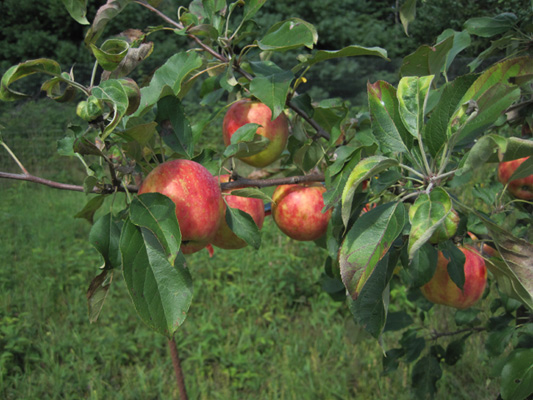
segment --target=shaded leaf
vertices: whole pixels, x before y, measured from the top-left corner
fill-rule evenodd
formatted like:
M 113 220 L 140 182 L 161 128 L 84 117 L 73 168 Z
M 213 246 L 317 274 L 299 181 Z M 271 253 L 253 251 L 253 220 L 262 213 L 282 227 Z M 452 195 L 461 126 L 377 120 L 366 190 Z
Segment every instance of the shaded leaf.
M 171 95 L 161 98 L 157 104 L 157 113 L 155 119 L 158 124 L 157 129 L 166 145 L 170 147 L 173 151 L 190 159 L 194 154 L 194 145 L 192 131 L 190 124 L 185 114 L 180 100 L 176 97 Z
M 261 190 L 256 188 L 250 187 L 247 188 L 237 189 L 232 190 L 231 193 L 232 196 L 236 196 L 260 199 L 267 202 L 273 202 L 272 198 Z
M 132 0 L 107 0 L 106 4 L 102 5 L 98 10 L 90 28 L 87 32 L 84 40 L 85 40 L 86 45 L 91 45 L 89 44 L 95 43 L 102 34 L 108 22 L 121 12 Z
M 250 91 L 253 96 L 257 97 L 260 101 L 268 106 L 272 111 L 272 120 L 278 117 L 284 110 L 291 83 L 294 78 L 294 74 L 290 71 L 285 71 L 267 76 L 259 75 L 255 77 L 250 84 Z
M 409 76 L 421 76 L 438 75 L 446 64 L 446 61 L 454 43 L 454 37 L 449 37 L 434 46 L 422 45 L 415 52 L 407 56 L 403 59 L 403 63 L 400 69 L 400 74 L 402 77 Z
M 150 56 L 153 50 L 154 46 L 153 42 L 140 43 L 138 47 L 129 47 L 125 56 L 115 69 L 111 72 L 105 71 L 102 74 L 102 80 L 113 79 L 124 77 L 130 74 L 135 68 L 138 65 L 143 61 Z
M 129 101 L 127 93 L 123 85 L 120 80 L 111 79 L 103 82 L 98 86 L 92 88 L 91 92 L 94 97 L 107 103 L 113 110 L 113 117 L 111 121 L 107 121 L 102 137 L 102 140 L 106 138 L 115 128 L 120 122 L 123 116 L 125 115 L 129 105 Z
M 83 209 L 78 212 L 78 213 L 74 215 L 74 218 L 83 218 L 87 220 L 91 224 L 93 224 L 93 219 L 96 212 L 102 205 L 105 199 L 105 195 L 97 195 L 99 196 L 92 197 L 86 204 Z
M 104 260 L 103 268 L 108 269 L 121 268 L 121 258 L 119 250 L 120 227 L 119 222 L 110 212 L 97 220 L 93 225 L 89 234 L 89 241 L 98 251 L 102 256 Z
M 504 400 L 521 400 L 525 399 L 533 393 L 533 349 L 514 349 L 507 358 L 501 374 L 501 395 Z
M 464 27 L 471 34 L 482 37 L 491 37 L 505 32 L 513 28 L 517 21 L 516 15 L 512 13 L 503 13 L 494 17 L 485 17 L 471 18 L 465 22 Z
M 430 281 L 435 272 L 438 258 L 438 254 L 435 248 L 430 243 L 426 242 L 414 253 L 412 259 L 408 260 L 408 267 L 406 270 L 410 279 L 410 285 L 414 287 L 420 287 Z
M 97 321 L 110 288 L 113 276 L 113 271 L 108 270 L 104 270 L 101 274 L 97 275 L 91 282 L 88 289 L 87 294 L 89 320 L 92 324 Z
M 371 276 L 380 260 L 385 256 L 392 244 L 401 233 L 407 220 L 405 209 L 403 203 L 388 203 L 372 209 L 358 218 L 348 233 L 341 247 L 339 258 L 342 279 L 352 298 L 356 299 Z
M 301 47 L 303 46 L 311 48 L 317 43 L 318 35 L 315 27 L 303 20 L 296 18 L 292 18 L 273 25 L 267 32 L 263 38 L 258 41 L 258 45 L 261 50 L 280 51 L 284 51 Z
M 181 262 L 174 266 L 168 261 L 164 250 L 160 243 L 150 230 L 137 227 L 128 219 L 123 226 L 120 242 L 120 248 L 122 255 L 124 279 L 138 315 L 152 329 L 170 338 L 184 321 L 192 299 L 192 279 L 189 272 Z
M 252 217 L 247 213 L 239 209 L 226 206 L 226 222 L 235 235 L 242 239 L 254 248 L 259 249 L 261 242 L 261 235 L 259 230 Z
M 403 311 L 393 312 L 388 313 L 387 318 L 386 325 L 385 323 L 384 331 L 396 331 L 404 329 L 411 325 L 414 321 L 410 315 Z
M 68 12 L 69 12 L 70 16 L 80 24 L 84 25 L 88 25 L 91 23 L 86 19 L 87 8 L 87 4 L 88 0 L 62 0 L 63 3 Z
M 58 63 L 53 60 L 41 58 L 41 59 L 30 60 L 11 67 L 6 71 L 2 77 L 0 84 L 0 100 L 7 101 L 12 101 L 24 98 L 29 95 L 10 89 L 10 85 L 16 81 L 27 76 L 37 73 L 42 73 L 54 76 L 57 78 L 63 79 L 61 76 L 61 69 Z
M 387 56 L 387 52 L 385 49 L 378 47 L 364 47 L 356 45 L 352 45 L 343 48 L 339 50 L 332 51 L 328 50 L 319 50 L 306 60 L 306 64 L 311 65 L 327 60 L 336 58 L 340 58 L 358 56 L 375 56 L 383 58 L 389 60 Z
M 93 44 L 89 44 L 91 49 L 100 66 L 107 71 L 112 71 L 117 68 L 121 61 L 123 60 L 127 53 L 129 48 L 129 45 L 127 41 L 119 39 L 108 39 L 99 48 Z
M 414 21 L 416 13 L 416 6 L 417 0 L 406 0 L 400 8 L 400 19 L 404 29 L 405 34 L 408 35 L 408 25 Z
M 442 370 L 439 361 L 431 355 L 426 355 L 417 362 L 413 368 L 411 377 L 412 381 L 412 385 L 418 398 L 423 399 L 428 397 L 433 398 L 437 390 L 436 384 L 442 375 Z

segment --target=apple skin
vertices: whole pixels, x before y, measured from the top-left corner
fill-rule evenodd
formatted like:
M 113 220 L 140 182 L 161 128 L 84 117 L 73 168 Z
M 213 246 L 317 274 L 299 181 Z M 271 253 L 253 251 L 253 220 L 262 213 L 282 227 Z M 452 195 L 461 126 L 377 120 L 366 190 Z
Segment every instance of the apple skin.
M 500 163 L 498 167 L 498 178 L 501 183 L 508 184 L 508 189 L 511 194 L 517 198 L 525 200 L 533 200 L 533 174 L 524 178 L 508 181 L 514 172 L 522 163 L 526 161 L 529 157 L 525 157 L 518 159 Z
M 441 251 L 438 252 L 438 258 L 436 270 L 434 275 L 428 283 L 421 287 L 422 294 L 431 302 L 461 309 L 469 308 L 479 300 L 483 294 L 487 280 L 487 270 L 483 259 L 476 250 L 470 248 L 459 246 L 466 258 L 464 267 L 465 281 L 463 291 L 452 281 L 447 271 L 447 267 L 449 260 L 445 258 Z
M 176 213 L 182 236 L 181 249 L 185 255 L 196 252 L 207 246 L 213 239 L 224 215 L 224 203 L 218 181 L 205 167 L 193 161 L 180 159 L 166 162 L 159 165 L 148 174 L 142 183 L 138 193 L 158 192 L 167 196 L 176 204 Z
M 243 197 L 241 196 L 235 196 L 227 194 L 224 197 L 228 206 L 249 213 L 260 230 L 262 228 L 265 216 L 264 205 L 261 199 Z M 226 222 L 224 217 L 211 243 L 215 246 L 224 249 L 240 249 L 246 246 L 247 244 L 244 240 L 235 235 Z M 229 175 L 223 175 L 218 178 L 221 183 L 229 181 Z M 222 193 L 231 193 L 231 190 L 227 190 Z
M 242 126 L 249 123 L 256 123 L 260 125 L 256 133 L 267 138 L 270 142 L 265 149 L 258 153 L 248 157 L 241 158 L 242 161 L 252 166 L 260 168 L 267 166 L 277 160 L 285 148 L 288 139 L 289 131 L 289 125 L 288 120 L 283 112 L 272 122 L 272 113 L 269 107 L 260 102 L 245 99 L 235 102 L 228 110 L 223 121 L 223 140 L 227 147 L 231 142 L 231 136 Z
M 325 234 L 331 215 L 332 210 L 322 213 L 324 207 L 323 194 L 327 189 L 321 184 L 300 185 L 300 184 L 279 185 L 273 193 L 272 214 L 273 219 L 282 232 L 293 239 L 301 241 L 313 241 Z

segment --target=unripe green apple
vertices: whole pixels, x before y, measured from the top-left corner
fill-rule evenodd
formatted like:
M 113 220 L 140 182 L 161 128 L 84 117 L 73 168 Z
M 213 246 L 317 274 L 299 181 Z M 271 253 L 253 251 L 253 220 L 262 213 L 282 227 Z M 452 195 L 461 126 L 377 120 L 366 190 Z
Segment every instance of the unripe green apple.
M 288 139 L 289 131 L 288 119 L 283 112 L 272 122 L 272 113 L 269 107 L 260 102 L 245 99 L 235 102 L 228 110 L 223 121 L 223 140 L 227 147 L 231 142 L 231 136 L 241 127 L 249 123 L 255 123 L 261 125 L 257 130 L 256 134 L 266 137 L 270 142 L 265 149 L 256 154 L 246 157 L 240 159 L 251 166 L 261 168 L 267 166 L 277 160 L 285 148 Z
M 421 287 L 422 294 L 430 301 L 437 304 L 441 304 L 459 309 L 466 309 L 476 303 L 482 297 L 487 281 L 487 272 L 484 260 L 475 249 L 459 246 L 466 259 L 464 267 L 465 282 L 462 290 L 452 281 L 448 273 L 447 268 L 449 260 L 445 258 L 441 251 L 438 252 L 438 259 L 435 274 L 428 283 Z
M 202 165 L 193 161 L 180 159 L 165 162 L 156 167 L 146 176 L 139 189 L 139 194 L 157 192 L 166 195 L 176 204 L 176 213 L 182 237 L 181 251 L 185 254 L 194 253 L 204 248 L 213 240 L 224 215 L 224 205 L 218 180 Z
M 252 217 L 259 229 L 261 229 L 264 221 L 265 214 L 263 201 L 260 199 L 225 194 L 224 198 L 228 206 L 234 208 L 238 209 L 247 213 Z M 214 246 L 225 249 L 239 249 L 244 247 L 248 244 L 244 240 L 238 237 L 229 227 L 224 218 L 219 227 L 212 242 Z M 229 181 L 229 175 L 223 175 L 219 177 L 220 183 Z M 231 193 L 231 189 L 223 192 L 224 193 Z
M 324 208 L 323 195 L 327 188 L 320 184 L 303 185 L 299 184 L 279 185 L 273 193 L 272 216 L 275 222 L 282 232 L 293 239 L 301 241 L 310 241 L 315 240 L 325 234 L 331 215 L 331 209 L 324 213 L 321 211 Z
M 509 182 L 510 178 L 514 172 L 522 163 L 526 161 L 529 157 L 526 157 L 518 159 L 500 163 L 498 169 L 498 178 L 501 183 L 508 184 L 508 189 L 511 194 L 520 199 L 527 200 L 533 200 L 533 175 L 530 175 L 524 178 L 516 179 Z

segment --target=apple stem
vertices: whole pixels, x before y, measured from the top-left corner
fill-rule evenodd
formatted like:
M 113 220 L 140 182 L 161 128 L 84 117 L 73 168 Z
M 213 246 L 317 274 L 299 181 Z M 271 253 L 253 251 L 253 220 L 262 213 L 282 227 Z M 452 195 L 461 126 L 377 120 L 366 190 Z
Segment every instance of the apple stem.
M 168 341 L 169 347 L 173 364 L 175 375 L 179 393 L 179 398 L 182 400 L 188 400 L 188 397 L 185 385 L 185 382 L 180 360 L 178 353 L 177 346 L 174 336 Z

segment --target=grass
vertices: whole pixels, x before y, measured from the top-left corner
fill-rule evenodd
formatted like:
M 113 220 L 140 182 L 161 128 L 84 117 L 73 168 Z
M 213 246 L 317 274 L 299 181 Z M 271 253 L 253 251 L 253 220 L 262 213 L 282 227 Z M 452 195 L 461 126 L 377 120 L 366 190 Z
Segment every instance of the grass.
M 267 221 L 263 235 L 263 247 L 258 251 L 249 249 L 239 252 L 217 250 L 211 260 L 204 251 L 190 257 L 189 263 L 194 279 L 195 297 L 187 319 L 177 335 L 190 399 L 411 399 L 408 368 L 404 367 L 386 377 L 381 376 L 381 350 L 376 341 L 355 325 L 345 304 L 333 302 L 320 288 L 318 281 L 322 268 L 323 253 L 312 245 L 291 241 L 280 233 L 271 221 Z M 165 399 L 177 397 L 166 341 L 146 328 L 135 314 L 120 274 L 116 273 L 110 296 L 96 325 L 88 323 L 85 294 L 88 283 L 98 272 L 99 256 L 86 241 L 89 229 L 88 222 L 72 218 L 85 201 L 84 194 L 57 191 L 25 183 L 1 185 L 0 215 L 3 267 L 0 271 L 0 342 L 2 346 L 0 396 L 6 399 L 139 399 Z M 471 399 L 496 398 L 497 389 L 495 382 L 486 383 L 490 367 L 482 353 L 482 335 L 469 342 L 469 352 L 456 367 L 445 369 L 438 398 Z M 393 348 L 399 336 L 386 334 L 386 347 Z M 438 320 L 449 319 L 451 314 L 441 307 Z

